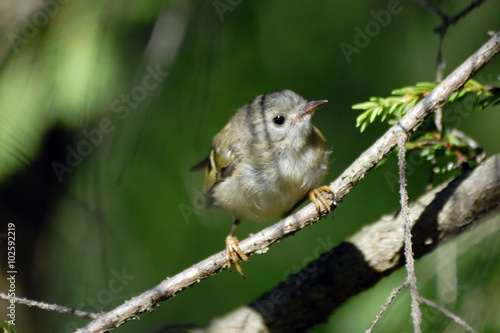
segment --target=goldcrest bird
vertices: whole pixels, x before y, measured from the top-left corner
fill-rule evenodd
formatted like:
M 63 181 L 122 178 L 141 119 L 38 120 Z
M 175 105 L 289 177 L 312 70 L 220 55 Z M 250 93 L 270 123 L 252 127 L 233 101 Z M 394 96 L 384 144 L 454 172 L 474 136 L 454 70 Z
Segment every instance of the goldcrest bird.
M 311 122 L 312 115 L 317 108 L 328 101 L 322 100 L 309 102 L 289 89 L 260 95 L 239 109 L 219 133 L 214 137 L 210 154 L 205 160 L 194 166 L 192 170 L 205 168 L 204 196 L 204 207 L 219 206 L 233 214 L 233 225 L 226 239 L 226 264 L 228 268 L 234 263 L 238 272 L 245 278 L 237 261 L 248 261 L 248 257 L 240 250 L 237 238 L 232 235 L 241 219 L 259 221 L 282 216 L 289 212 L 309 196 L 320 213 L 320 203 L 331 213 L 330 205 L 321 194 L 322 190 L 334 194 L 327 186 L 318 188 L 328 172 L 328 156 L 330 152 L 325 149 L 325 139 L 321 132 Z

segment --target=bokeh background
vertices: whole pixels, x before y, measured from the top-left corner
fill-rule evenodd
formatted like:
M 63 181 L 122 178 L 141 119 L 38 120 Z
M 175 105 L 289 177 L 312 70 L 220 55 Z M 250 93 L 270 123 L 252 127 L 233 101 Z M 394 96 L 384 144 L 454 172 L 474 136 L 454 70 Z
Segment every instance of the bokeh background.
M 221 249 L 231 224 L 231 215 L 218 209 L 201 210 L 197 203 L 204 174 L 188 170 L 207 155 L 213 137 L 241 105 L 262 93 L 289 88 L 310 100 L 327 98 L 330 102 L 315 114 L 314 123 L 320 128 L 333 152 L 328 182 L 333 180 L 388 127 L 385 123 L 371 126 L 361 135 L 355 127 L 356 112 L 349 107 L 372 96 L 389 96 L 391 89 L 434 79 L 439 37 L 432 31 L 441 21 L 416 1 L 228 1 L 133 1 L 61 0 L 57 1 L 2 0 L 0 7 L 0 149 L 1 290 L 6 290 L 6 225 L 16 224 L 16 295 L 91 311 L 107 311 Z M 335 211 L 335 220 L 326 219 L 273 246 L 265 256 L 252 256 L 252 263 L 242 265 L 248 280 L 226 271 L 186 290 L 136 321 L 119 328 L 116 332 L 152 332 L 165 326 L 194 324 L 202 327 L 240 305 L 248 303 L 312 260 L 321 239 L 337 244 L 370 222 L 398 209 L 397 185 L 392 181 L 397 170 L 394 159 L 369 174 Z M 417 262 L 417 275 L 422 294 L 440 302 L 482 332 L 500 332 L 500 255 L 497 217 Z M 500 29 L 500 1 L 489 0 L 449 29 L 444 41 L 445 76 L 488 39 L 487 31 Z M 405 273 L 401 270 L 349 301 L 313 332 L 361 332 L 367 328 L 393 288 L 403 282 Z M 461 110 L 455 125 L 476 139 L 489 155 L 500 153 L 500 107 L 473 113 Z M 17 332 L 70 332 L 85 324 L 87 320 L 17 305 Z M 374 331 L 378 332 L 412 332 L 407 291 L 395 300 Z M 424 332 L 463 332 L 435 311 L 424 308 Z M 423 192 L 429 173 L 429 164 L 419 161 L 409 176 L 409 189 L 412 200 Z M 500 86 L 500 59 L 496 59 L 475 77 L 482 83 Z M 470 3 L 462 1 L 435 1 L 436 6 L 453 16 Z M 243 221 L 236 233 L 241 239 L 269 225 Z M 364 42 L 356 36 L 368 26 L 373 30 Z M 358 49 L 347 56 L 340 46 L 348 44 Z M 392 8 L 382 25 L 374 17 Z M 80 157 L 68 156 L 73 149 Z

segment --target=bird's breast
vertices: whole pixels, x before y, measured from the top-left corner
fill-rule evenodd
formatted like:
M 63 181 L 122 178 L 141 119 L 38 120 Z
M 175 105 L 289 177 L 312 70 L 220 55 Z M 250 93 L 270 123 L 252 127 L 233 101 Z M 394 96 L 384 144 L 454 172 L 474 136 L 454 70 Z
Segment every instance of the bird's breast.
M 214 191 L 214 197 L 219 205 L 240 218 L 259 221 L 282 216 L 287 212 L 311 190 L 320 184 L 328 171 L 328 152 L 317 147 L 310 147 L 298 153 L 282 151 L 272 158 L 262 158 L 258 161 L 249 161 L 242 159 L 236 171 L 229 177 L 220 183 Z

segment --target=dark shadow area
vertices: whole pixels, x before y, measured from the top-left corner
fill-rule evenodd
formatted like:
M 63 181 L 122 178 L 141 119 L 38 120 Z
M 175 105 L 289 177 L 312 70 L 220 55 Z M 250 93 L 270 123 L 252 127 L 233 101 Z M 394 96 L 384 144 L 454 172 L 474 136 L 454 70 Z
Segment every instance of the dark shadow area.
M 272 332 L 302 332 L 322 322 L 326 322 L 331 313 L 346 300 L 373 285 L 390 272 L 381 273 L 372 269 L 365 261 L 363 254 L 352 243 L 344 242 L 323 254 L 316 260 L 312 262 L 301 271 L 291 276 L 272 291 L 265 294 L 250 305 L 265 318 L 266 323 Z
M 38 273 L 44 269 L 43 263 L 36 262 L 36 252 L 41 240 L 41 236 L 50 226 L 50 215 L 59 197 L 67 194 L 63 186 L 59 181 L 51 165 L 56 160 L 64 160 L 67 153 L 64 148 L 69 142 L 72 133 L 60 128 L 54 128 L 46 136 L 42 145 L 40 153 L 35 160 L 30 162 L 28 167 L 2 180 L 0 187 L 0 218 L 2 222 L 2 243 L 6 241 L 7 227 L 10 223 L 15 224 L 15 258 L 16 284 L 17 295 L 21 296 L 20 291 L 25 295 L 30 295 L 30 299 L 39 300 L 44 296 L 43 292 L 44 286 L 43 277 Z M 0 246 L 1 267 L 7 268 L 7 246 Z M 36 321 L 40 320 L 44 313 L 33 308 L 29 308 Z

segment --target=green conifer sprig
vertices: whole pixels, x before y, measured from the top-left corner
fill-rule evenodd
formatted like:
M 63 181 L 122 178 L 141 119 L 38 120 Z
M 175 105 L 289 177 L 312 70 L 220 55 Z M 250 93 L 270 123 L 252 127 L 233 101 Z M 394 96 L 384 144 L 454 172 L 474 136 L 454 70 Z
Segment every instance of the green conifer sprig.
M 356 127 L 359 127 L 362 133 L 368 125 L 372 123 L 378 118 L 383 123 L 386 119 L 390 125 L 395 123 L 400 120 L 405 113 L 427 95 L 437 86 L 439 82 L 421 82 L 413 86 L 409 86 L 398 89 L 392 90 L 392 96 L 386 97 L 371 97 L 369 101 L 352 105 L 352 108 L 356 110 L 366 110 L 358 116 L 356 122 Z M 500 96 L 495 88 L 483 85 L 475 80 L 471 79 L 459 90 L 452 94 L 448 101 L 448 104 L 458 102 L 472 94 L 478 98 L 476 109 L 480 110 L 489 105 L 500 103 Z
M 433 167 L 432 171 L 437 174 L 450 172 L 459 168 L 464 165 L 474 166 L 482 160 L 485 156 L 483 152 L 472 139 L 462 132 L 452 128 L 448 128 L 445 122 L 442 131 L 438 131 L 433 119 L 428 119 L 411 136 L 405 147 L 410 151 L 417 151 L 419 155 L 430 161 Z M 426 96 L 437 86 L 440 82 L 420 82 L 415 85 L 393 90 L 390 97 L 371 97 L 369 101 L 353 105 L 352 108 L 356 110 L 365 110 L 357 118 L 356 125 L 362 132 L 378 118 L 382 122 L 386 121 L 390 125 L 397 123 L 406 113 L 410 109 Z M 475 80 L 471 79 L 459 90 L 452 94 L 442 111 L 445 112 L 455 103 L 463 102 L 466 98 L 474 98 L 472 105 L 472 111 L 479 111 L 490 105 L 500 104 L 500 89 L 483 85 Z

